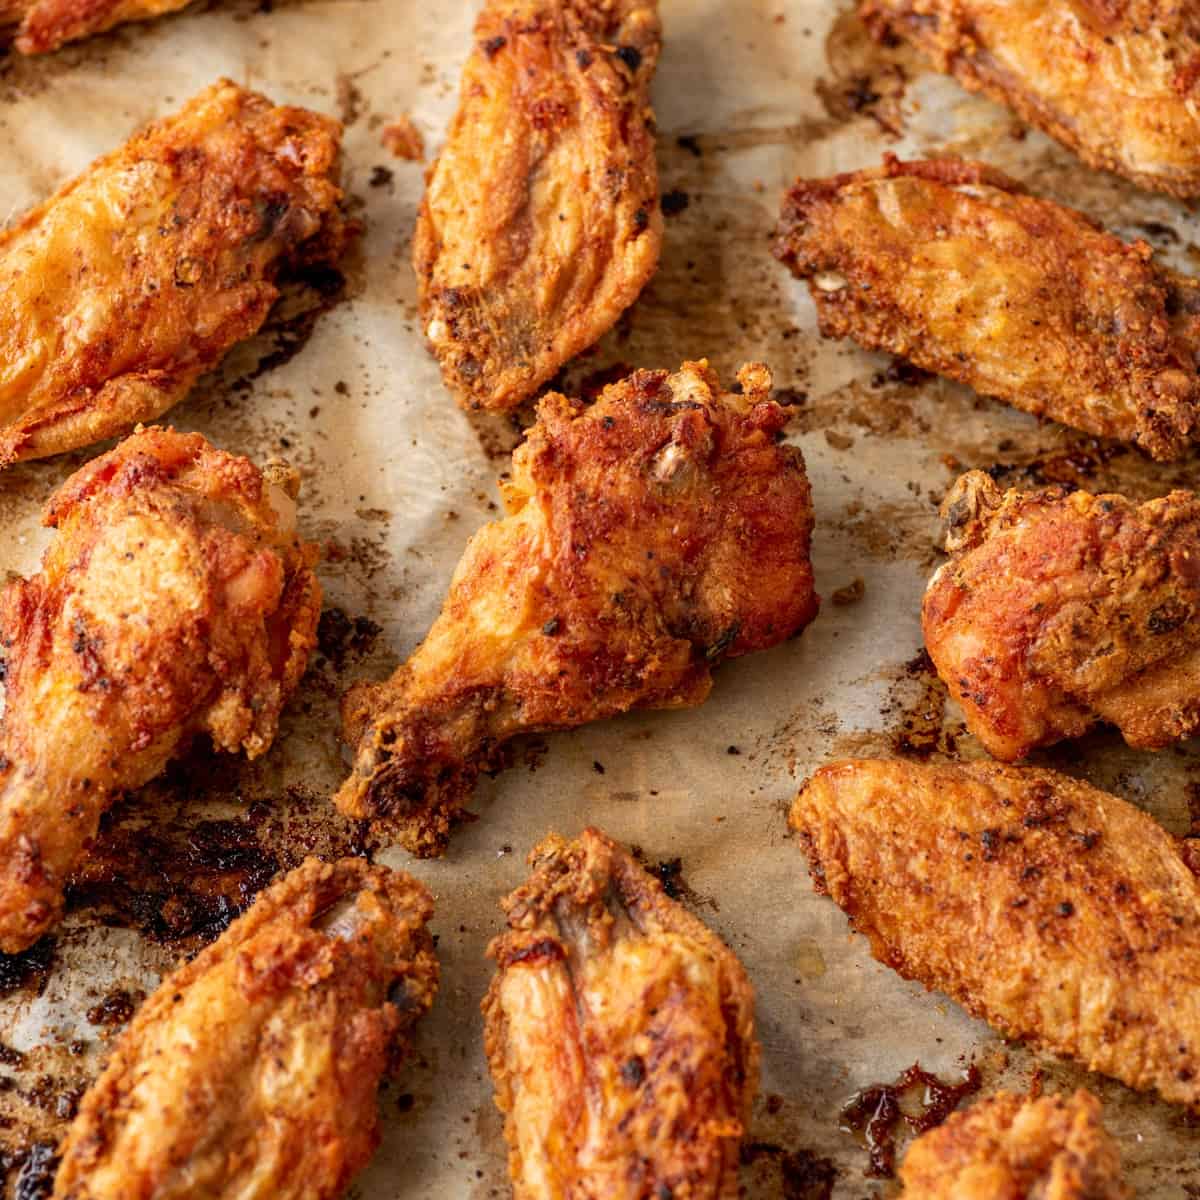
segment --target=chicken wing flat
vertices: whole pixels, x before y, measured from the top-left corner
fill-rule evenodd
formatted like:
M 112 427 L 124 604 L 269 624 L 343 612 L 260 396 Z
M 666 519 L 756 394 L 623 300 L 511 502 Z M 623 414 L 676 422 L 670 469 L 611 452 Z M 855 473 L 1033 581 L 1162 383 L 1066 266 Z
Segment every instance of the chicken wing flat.
M 926 646 L 941 678 L 964 710 L 968 726 L 994 757 L 1013 762 L 1037 747 L 1083 734 L 1099 721 L 1114 723 L 1133 747 L 1158 749 L 1200 732 L 1200 499 L 1182 490 L 1140 505 L 1118 495 L 1096 495 L 1059 488 L 1002 493 L 988 475 L 975 471 L 960 478 L 944 502 L 953 557 L 932 577 L 922 605 Z
M 336 1200 L 371 1157 L 379 1141 L 376 1095 L 379 1082 L 437 993 L 438 965 L 427 923 L 433 910 L 427 889 L 406 875 L 353 858 L 330 865 L 310 859 L 270 887 L 215 943 L 167 978 L 133 1018 L 65 1137 L 51 1200 Z
M 812 525 L 811 495 L 800 451 L 777 442 L 788 416 L 770 397 L 770 373 L 759 364 L 741 369 L 742 395 L 721 392 L 716 375 L 703 362 L 685 364 L 677 374 L 642 370 L 607 388 L 591 408 L 557 394 L 546 396 L 502 490 L 508 515 L 475 533 L 454 575 L 444 607 L 420 648 L 385 684 L 352 688 L 342 705 L 346 741 L 357 748 L 354 770 L 335 799 L 345 815 L 374 821 L 377 836 L 396 839 L 421 856 L 442 853 L 454 818 L 467 801 L 480 771 L 500 766 L 502 746 L 519 733 L 569 728 L 638 708 L 673 708 L 700 704 L 710 691 L 712 668 L 724 658 L 770 647 L 798 633 L 817 613 L 809 554 Z
M 447 385 L 467 408 L 509 410 L 534 394 L 562 365 L 608 331 L 639 294 L 658 266 L 661 238 L 654 123 L 647 96 L 661 47 L 657 0 L 488 0 L 476 23 L 474 49 L 464 71 L 459 108 L 431 174 L 417 224 L 413 254 L 423 323 Z
M 336 177 L 340 131 L 336 122 L 303 109 L 276 107 L 263 97 L 224 80 L 197 96 L 175 116 L 157 123 L 105 158 L 0 235 L 0 466 L 70 450 L 123 432 L 168 410 L 236 343 L 258 331 L 278 295 L 277 280 L 283 271 L 337 260 L 347 236 Z
M 1113 796 L 1051 771 L 981 762 L 953 766 L 860 760 L 825 766 L 804 786 L 792 808 L 790 822 L 806 850 L 815 887 L 843 907 L 855 928 L 869 938 L 875 957 L 901 974 L 945 993 L 1003 1033 L 1081 1062 L 1088 1068 L 1194 1109 L 1200 1104 L 1200 903 L 1200 887 L 1181 852 L 1181 844 L 1141 811 Z
M 1003 1091 L 949 1117 L 943 1124 L 919 1137 L 910 1147 L 900 1171 L 905 1200 L 1127 1200 L 1133 1193 L 1123 1184 L 1119 1148 L 1103 1125 L 1100 1101 L 1082 1088 L 1068 1099 L 1055 1095 L 1029 1099 Z
M 21 54 L 30 55 L 51 52 L 70 42 L 104 32 L 120 24 L 150 19 L 182 9 L 192 0 L 0 0 L 0 44 L 10 41 Z
M 1021 117 L 1062 142 L 1091 166 L 1118 172 L 1144 187 L 1188 198 L 1200 192 L 1200 13 L 1192 2 L 1160 0 L 864 0 L 859 11 L 877 35 L 898 34 L 925 51 L 938 71 L 951 74 L 969 90 L 982 92 L 1015 110 Z
M 11 953 L 26 947 L 59 918 L 64 885 L 115 795 L 151 780 L 197 734 L 207 734 L 218 749 L 258 756 L 272 743 L 282 706 L 306 668 L 319 617 L 320 589 L 312 569 L 317 554 L 293 530 L 294 503 L 249 461 L 215 450 L 201 436 L 151 428 L 129 438 L 73 475 L 51 501 L 44 520 L 58 531 L 37 576 L 11 583 L 0 595 L 0 642 L 6 679 L 6 705 L 0 729 L 0 950 Z
M 755 1036 L 752 988 L 737 958 L 708 928 L 664 894 L 661 885 L 606 836 L 589 828 L 572 844 L 552 834 L 531 853 L 532 878 L 504 901 L 509 927 L 487 950 L 499 968 L 484 1002 L 485 1046 L 508 1141 L 514 1200 L 660 1200 L 734 1200 L 739 1149 L 757 1087 L 760 1050 Z
M 982 164 L 950 159 L 903 163 L 888 155 L 880 168 L 795 185 L 787 195 L 777 235 L 775 255 L 810 285 L 824 337 L 851 337 L 869 349 L 884 350 L 1023 409 L 1097 435 L 1131 441 L 1160 461 L 1182 456 L 1200 430 L 1200 386 L 1196 358 L 1200 345 L 1200 283 L 1155 264 L 1145 243 L 1125 244 L 1073 210 L 1025 194 L 1016 183 Z

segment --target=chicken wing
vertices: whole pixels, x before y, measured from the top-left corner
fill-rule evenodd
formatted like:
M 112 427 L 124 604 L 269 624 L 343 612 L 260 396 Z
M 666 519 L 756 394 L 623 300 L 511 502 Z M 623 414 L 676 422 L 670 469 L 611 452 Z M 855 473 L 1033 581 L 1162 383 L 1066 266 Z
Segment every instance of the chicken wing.
M 51 1200 L 336 1200 L 379 1144 L 376 1088 L 397 1051 L 407 1050 L 412 1028 L 433 1002 L 439 968 L 427 924 L 434 906 L 427 890 L 409 876 L 355 858 L 329 865 L 310 858 L 267 890 L 213 945 L 165 979 L 134 1017 L 65 1137 Z
M 0 0 L 0 45 L 10 41 L 21 54 L 30 55 L 51 52 L 70 42 L 104 32 L 120 24 L 150 19 L 182 9 L 192 0 Z
M 940 72 L 951 74 L 969 90 L 983 92 L 1072 149 L 1091 166 L 1118 172 L 1141 186 L 1185 197 L 1200 193 L 1200 14 L 1194 3 L 1161 0 L 864 0 L 859 11 L 876 36 L 901 35 L 922 49 Z
M 538 421 L 514 455 L 512 478 L 502 486 L 508 515 L 475 533 L 455 574 L 441 614 L 412 658 L 384 684 L 353 688 L 342 704 L 346 741 L 357 748 L 355 767 L 336 799 L 346 816 L 371 819 L 379 836 L 395 838 L 421 856 L 442 853 L 455 815 L 467 803 L 479 771 L 499 767 L 502 745 L 522 732 L 569 728 L 640 707 L 665 708 L 699 705 L 710 691 L 712 668 L 723 659 L 772 646 L 799 632 L 817 613 L 809 555 L 812 519 L 810 490 L 800 452 L 777 441 L 788 417 L 770 398 L 770 373 L 760 364 L 741 369 L 742 395 L 721 392 L 715 374 L 703 362 L 685 364 L 677 374 L 642 370 L 607 388 L 592 408 L 553 393 L 541 401 Z
M 1040 746 L 1083 734 L 1100 720 L 1116 724 L 1130 746 L 1159 749 L 1200 731 L 1200 499 L 1183 490 L 1138 506 L 1120 495 L 1092 495 L 1056 487 L 1030 493 L 1002 492 L 987 475 L 975 470 L 959 479 L 942 506 L 950 527 L 948 546 L 955 556 L 931 578 L 922 606 L 925 641 L 937 671 L 965 712 L 968 726 L 994 757 L 1013 762 Z
M 271 745 L 282 706 L 305 670 L 320 611 L 320 589 L 312 569 L 317 552 L 293 532 L 293 501 L 247 460 L 215 450 L 201 436 L 148 428 L 73 474 L 51 501 L 44 520 L 59 531 L 36 577 L 11 583 L 0 595 L 0 634 L 7 698 L 0 732 L 0 950 L 11 953 L 28 946 L 61 915 L 63 888 L 113 798 L 155 777 L 195 734 L 206 734 L 220 750 L 258 756 Z
M 0 235 L 0 466 L 70 450 L 123 432 L 168 410 L 236 343 L 258 331 L 278 295 L 277 278 L 288 269 L 336 262 L 347 236 L 337 181 L 338 123 L 302 109 L 272 106 L 267 99 L 224 80 L 199 95 L 173 117 L 157 123 L 105 158 Z
M 740 1143 L 757 1087 L 760 1052 L 754 1029 L 752 988 L 738 959 L 708 928 L 664 895 L 662 888 L 621 847 L 591 828 L 571 844 L 552 834 L 531 853 L 532 878 L 504 901 L 510 928 L 488 947 L 498 969 L 483 1004 L 486 1049 L 505 1128 L 515 1200 L 660 1200 L 734 1200 Z
M 1124 243 L 1073 210 L 1027 195 L 1012 181 L 985 165 L 950 159 L 903 163 L 888 155 L 880 168 L 818 181 L 799 181 L 785 198 L 775 255 L 810 284 L 824 337 L 852 337 L 867 348 L 886 351 L 1017 406 L 1097 435 L 1131 441 L 1160 461 L 1182 456 L 1200 431 L 1200 381 L 1196 375 L 1200 341 L 1200 283 L 1153 263 L 1148 245 Z
M 476 23 L 474 49 L 463 74 L 460 105 L 431 174 L 417 224 L 413 251 L 422 320 L 447 385 L 468 408 L 508 410 L 528 398 L 566 362 L 611 329 L 657 268 L 661 241 L 654 123 L 647 96 L 661 47 L 657 0 L 488 0 Z
M 1200 1108 L 1200 887 L 1181 852 L 1181 845 L 1145 814 L 1124 801 L 1055 772 L 983 762 L 943 765 L 857 760 L 825 766 L 804 786 L 792 807 L 790 821 L 808 855 L 814 885 L 845 909 L 855 929 L 868 936 L 875 957 L 904 976 L 944 992 L 1003 1033 L 1080 1062 L 1139 1090 L 1157 1090 L 1165 1100 Z
M 904 1200 L 1126 1200 L 1133 1193 L 1123 1184 L 1119 1148 L 1103 1125 L 1101 1104 L 1082 1088 L 1069 1098 L 1050 1096 L 1028 1099 L 1003 1091 L 947 1119 L 943 1124 L 919 1137 L 911 1146 L 900 1169 Z

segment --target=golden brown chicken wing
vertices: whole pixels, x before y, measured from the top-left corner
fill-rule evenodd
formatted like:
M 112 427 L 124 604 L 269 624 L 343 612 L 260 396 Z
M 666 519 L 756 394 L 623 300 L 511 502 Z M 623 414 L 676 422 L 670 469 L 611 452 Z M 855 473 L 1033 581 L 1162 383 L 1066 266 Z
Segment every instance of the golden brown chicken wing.
M 864 0 L 859 12 L 877 35 L 899 34 L 927 53 L 937 70 L 954 75 L 968 90 L 984 92 L 1072 149 L 1091 166 L 1119 172 L 1142 186 L 1184 197 L 1200 194 L 1200 10 L 1188 0 Z
M 0 45 L 10 41 L 21 54 L 31 55 L 54 51 L 69 42 L 104 32 L 122 23 L 146 20 L 180 10 L 192 0 L 0 0 Z
M 1127 1200 L 1132 1192 L 1123 1184 L 1119 1148 L 1103 1125 L 1101 1105 L 1089 1092 L 1080 1089 L 1072 1097 L 1050 1096 L 1026 1098 L 1002 1091 L 947 1119 L 943 1124 L 919 1137 L 911 1146 L 900 1169 L 904 1200 Z
M 1095 434 L 1134 442 L 1158 460 L 1181 457 L 1200 430 L 1200 383 L 1196 371 L 1200 342 L 1200 283 L 1155 264 L 1145 243 L 1125 244 L 1073 210 L 1024 194 L 1016 183 L 982 164 L 949 159 L 903 163 L 888 155 L 880 168 L 795 185 L 785 199 L 775 254 L 811 286 L 823 336 L 852 337 L 867 348 L 886 351 L 1025 410 Z
M 443 610 L 419 649 L 385 684 L 353 688 L 342 705 L 347 742 L 357 747 L 355 768 L 336 798 L 347 816 L 372 819 L 378 832 L 425 856 L 443 851 L 453 819 L 468 800 L 479 771 L 500 765 L 501 747 L 518 733 L 573 727 L 639 707 L 666 708 L 700 704 L 710 691 L 712 668 L 724 658 L 770 647 L 799 632 L 817 612 L 809 555 L 812 515 L 810 491 L 800 451 L 778 443 L 787 414 L 770 399 L 770 373 L 759 364 L 741 369 L 742 395 L 724 393 L 706 363 L 686 363 L 677 374 L 643 370 L 608 388 L 590 409 L 554 393 L 541 401 L 538 421 L 514 455 L 512 478 L 503 485 L 507 516 L 475 533 L 455 573 Z
M 267 99 L 224 80 L 199 95 L 173 117 L 157 123 L 105 158 L 0 235 L 0 465 L 55 454 L 119 434 L 168 410 L 237 342 L 259 330 L 278 294 L 277 279 L 285 269 L 336 261 L 347 237 L 337 179 L 338 123 L 302 109 L 273 106 Z
M 445 146 L 432 170 L 416 227 L 414 257 L 423 323 L 448 387 L 470 408 L 510 409 L 534 394 L 563 364 L 607 332 L 638 295 L 657 267 L 661 240 L 654 125 L 647 95 L 661 47 L 657 0 L 487 0 L 475 27 L 475 47 L 464 71 L 460 103 Z
M 376 1091 L 391 1058 L 407 1046 L 413 1027 L 430 1006 L 437 988 L 438 966 L 427 924 L 433 903 L 426 889 L 406 875 L 353 858 L 330 865 L 311 858 L 270 887 L 215 943 L 163 981 L 126 1029 L 100 1078 L 86 1094 L 64 1142 L 52 1200 L 337 1200 L 379 1144 Z
M 660 1200 L 731 1200 L 736 1196 L 739 1147 L 757 1087 L 760 1050 L 755 1036 L 752 988 L 739 961 L 712 932 L 663 893 L 662 886 L 605 835 L 589 828 L 572 844 L 552 834 L 531 853 L 532 878 L 504 901 L 510 928 L 488 947 L 499 968 L 484 1002 L 485 1046 L 505 1127 L 515 1200 Z
M 319 615 L 321 593 L 312 568 L 317 552 L 293 531 L 293 502 L 249 461 L 215 450 L 201 436 L 151 428 L 137 433 L 71 476 L 50 503 L 44 521 L 59 530 L 37 576 L 12 583 L 0 594 L 0 640 L 6 677 L 6 705 L 0 731 L 0 950 L 10 953 L 29 946 L 61 913 L 63 888 L 105 810 L 120 791 L 147 783 L 197 734 L 207 734 L 218 749 L 258 756 L 272 743 L 281 709 L 305 670 Z
M 963 709 L 970 729 L 997 759 L 1018 760 L 1036 747 L 1083 734 L 1098 721 L 1112 722 L 1136 748 L 1161 748 L 1200 731 L 1200 500 L 1183 490 L 1138 506 L 1120 495 L 1092 495 L 1056 487 L 1029 493 L 1001 492 L 987 475 L 975 470 L 960 478 L 942 506 L 950 526 L 948 545 L 955 556 L 932 577 L 923 604 L 924 639 L 939 674 Z
M 944 992 L 1006 1035 L 1071 1058 L 1140 1090 L 1156 1090 L 1168 1101 L 1200 1107 L 1200 887 L 1174 839 L 1144 813 L 1116 797 L 1051 771 L 986 763 L 937 765 L 861 760 L 825 766 L 804 786 L 792 807 L 790 822 L 808 855 L 814 885 L 844 908 L 856 929 L 868 936 L 875 957 L 904 976 Z

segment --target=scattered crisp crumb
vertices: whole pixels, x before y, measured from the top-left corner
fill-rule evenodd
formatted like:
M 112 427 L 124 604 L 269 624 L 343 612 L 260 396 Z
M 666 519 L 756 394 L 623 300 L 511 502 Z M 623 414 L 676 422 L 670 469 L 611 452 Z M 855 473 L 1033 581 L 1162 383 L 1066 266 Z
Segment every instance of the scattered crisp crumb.
M 863 578 L 857 577 L 849 584 L 835 590 L 832 594 L 832 600 L 835 605 L 846 606 L 858 603 L 865 595 L 865 582 Z
M 825 432 L 825 438 L 828 444 L 833 448 L 837 450 L 844 451 L 850 449 L 855 443 L 853 437 L 831 430 L 826 429 Z
M 406 113 L 382 129 L 381 139 L 383 146 L 395 157 L 411 161 L 421 161 L 424 157 L 424 141 L 420 132 Z

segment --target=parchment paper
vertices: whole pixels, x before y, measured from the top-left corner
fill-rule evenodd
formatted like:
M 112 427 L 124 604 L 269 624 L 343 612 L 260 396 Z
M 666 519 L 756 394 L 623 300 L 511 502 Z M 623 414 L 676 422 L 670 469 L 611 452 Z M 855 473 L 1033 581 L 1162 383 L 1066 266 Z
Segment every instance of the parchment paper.
M 765 1072 L 743 1179 L 750 1197 L 849 1196 L 875 1195 L 891 1186 L 866 1180 L 863 1147 L 838 1127 L 840 1105 L 862 1085 L 891 1079 L 915 1060 L 955 1080 L 971 1058 L 982 1068 L 984 1089 L 1026 1085 L 1037 1068 L 1050 1088 L 1092 1087 L 1101 1097 L 1141 1194 L 1183 1198 L 1200 1187 L 1195 1129 L 1180 1111 L 1006 1043 L 953 1005 L 878 966 L 831 902 L 813 896 L 800 850 L 787 839 L 784 812 L 801 779 L 831 757 L 852 753 L 977 756 L 981 752 L 919 657 L 918 599 L 935 563 L 936 504 L 959 468 L 999 465 L 1002 480 L 1023 484 L 1059 478 L 1151 496 L 1193 479 L 1193 463 L 1165 469 L 932 380 L 923 382 L 852 346 L 820 342 L 807 292 L 769 258 L 768 235 L 789 180 L 874 164 L 886 148 L 904 155 L 949 148 L 988 159 L 1043 193 L 1090 211 L 1126 236 L 1146 236 L 1178 266 L 1191 264 L 1196 223 L 1183 207 L 1092 172 L 996 107 L 923 70 L 908 53 L 872 50 L 848 13 L 814 0 L 662 0 L 666 43 L 655 88 L 663 192 L 675 192 L 660 273 L 620 328 L 565 374 L 568 391 L 613 364 L 671 367 L 707 355 L 729 380 L 743 360 L 764 359 L 797 407 L 792 434 L 806 455 L 817 506 L 815 560 L 823 614 L 798 641 L 724 666 L 708 705 L 691 712 L 632 716 L 518 746 L 514 768 L 479 787 L 476 823 L 458 833 L 445 860 L 420 863 L 392 850 L 383 859 L 414 872 L 435 890 L 443 989 L 418 1038 L 418 1056 L 383 1093 L 384 1146 L 353 1192 L 363 1200 L 507 1195 L 503 1142 L 482 1055 L 478 1005 L 491 971 L 482 951 L 502 922 L 495 902 L 525 876 L 524 854 L 543 833 L 596 823 L 658 863 L 679 858 L 681 895 L 741 956 L 756 987 Z M 491 517 L 512 426 L 471 421 L 455 407 L 421 341 L 408 253 L 423 168 L 384 151 L 381 127 L 407 112 L 435 151 L 452 109 L 476 5 L 408 0 L 294 0 L 261 6 L 230 0 L 29 61 L 0 61 L 0 214 L 17 214 L 150 118 L 171 111 L 220 74 L 345 119 L 346 182 L 369 232 L 349 267 L 346 296 L 312 323 L 286 320 L 237 354 L 169 419 L 260 461 L 282 453 L 303 469 L 302 526 L 332 550 L 321 569 L 328 605 L 378 625 L 332 631 L 268 758 L 253 766 L 201 754 L 122 807 L 105 836 L 143 821 L 208 871 L 206 823 L 219 818 L 283 862 L 310 847 L 335 852 L 353 841 L 324 803 L 345 770 L 336 741 L 336 694 L 353 679 L 387 674 L 428 628 L 468 534 Z M 132 921 L 84 892 L 42 964 L 0 1000 L 0 1145 L 31 1174 L 25 1145 L 54 1140 L 134 1001 L 203 936 L 156 941 L 153 913 Z M 1145 806 L 1177 833 L 1189 828 L 1188 795 L 1200 779 L 1196 744 L 1154 756 L 1128 752 L 1107 732 L 1043 758 Z M 36 525 L 40 505 L 87 453 L 0 473 L 0 568 L 32 571 L 47 537 Z M 861 578 L 862 599 L 838 604 L 833 595 Z

